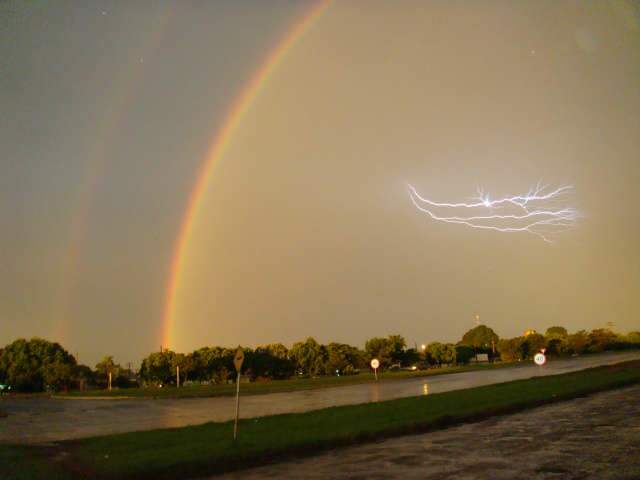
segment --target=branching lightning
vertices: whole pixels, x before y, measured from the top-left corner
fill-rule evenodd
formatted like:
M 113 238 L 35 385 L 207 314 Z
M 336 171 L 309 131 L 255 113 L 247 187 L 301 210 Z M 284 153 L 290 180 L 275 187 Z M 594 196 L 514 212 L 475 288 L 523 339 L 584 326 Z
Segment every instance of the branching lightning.
M 568 194 L 572 193 L 573 187 L 568 185 L 551 190 L 539 183 L 525 194 L 494 199 L 479 189 L 477 197 L 472 197 L 470 202 L 445 203 L 432 201 L 420 195 L 412 185 L 408 185 L 409 197 L 417 209 L 429 215 L 433 220 L 464 225 L 474 228 L 504 232 L 523 232 L 535 235 L 547 242 L 552 242 L 551 237 L 555 234 L 573 227 L 579 216 L 576 209 L 569 206 L 557 207 L 558 201 L 566 201 Z

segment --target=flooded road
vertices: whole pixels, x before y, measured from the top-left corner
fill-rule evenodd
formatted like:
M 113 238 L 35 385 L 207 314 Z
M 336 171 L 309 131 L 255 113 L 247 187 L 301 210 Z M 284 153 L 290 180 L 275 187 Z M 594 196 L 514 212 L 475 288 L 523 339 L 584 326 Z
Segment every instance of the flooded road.
M 598 479 L 640 479 L 640 386 L 636 385 L 519 413 L 418 435 L 404 436 L 380 442 L 339 449 L 301 460 L 266 466 L 213 478 L 237 480 L 278 479 L 282 478 L 329 479 L 451 479 Z
M 36 443 L 115 433 L 191 425 L 214 421 L 225 421 L 233 418 L 235 405 L 232 397 L 146 400 L 93 400 L 36 398 L 28 399 L 1 399 L 0 408 L 8 413 L 8 418 L 0 418 L 0 443 Z M 248 396 L 241 399 L 240 417 L 248 418 L 283 413 L 300 412 L 340 405 L 356 404 L 429 394 L 539 376 L 565 373 L 595 366 L 636 359 L 640 359 L 640 352 L 623 352 L 579 357 L 547 363 L 543 368 L 532 364 L 526 366 L 469 372 L 295 392 Z

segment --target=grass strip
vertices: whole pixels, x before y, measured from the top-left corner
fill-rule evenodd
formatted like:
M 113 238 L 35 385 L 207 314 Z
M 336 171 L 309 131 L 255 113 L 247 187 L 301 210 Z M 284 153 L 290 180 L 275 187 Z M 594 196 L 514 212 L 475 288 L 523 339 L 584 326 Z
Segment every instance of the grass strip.
M 14 446 L 0 445 L 0 478 L 3 480 L 31 480 L 36 479 L 59 480 L 70 480 L 74 479 L 74 475 L 63 466 L 51 461 L 50 453 L 47 449 L 22 446 Z
M 71 468 L 73 478 L 111 478 L 162 479 L 187 478 L 245 468 L 295 456 L 315 454 L 323 450 L 410 433 L 423 432 L 463 422 L 479 420 L 494 415 L 510 413 L 541 405 L 640 382 L 640 360 L 601 367 L 561 375 L 541 377 L 431 395 L 358 405 L 336 407 L 304 413 L 276 415 L 240 421 L 238 442 L 232 442 L 232 422 L 208 423 L 196 426 L 112 435 L 59 443 L 51 457 L 66 459 L 63 463 Z

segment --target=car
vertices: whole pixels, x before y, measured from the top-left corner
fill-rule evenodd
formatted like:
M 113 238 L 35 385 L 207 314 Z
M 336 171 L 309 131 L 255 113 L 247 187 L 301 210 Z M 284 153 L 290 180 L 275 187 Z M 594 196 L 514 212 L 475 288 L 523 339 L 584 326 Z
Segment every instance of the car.
M 0 384 L 0 395 L 6 395 L 10 392 L 12 388 L 10 385 L 4 384 Z

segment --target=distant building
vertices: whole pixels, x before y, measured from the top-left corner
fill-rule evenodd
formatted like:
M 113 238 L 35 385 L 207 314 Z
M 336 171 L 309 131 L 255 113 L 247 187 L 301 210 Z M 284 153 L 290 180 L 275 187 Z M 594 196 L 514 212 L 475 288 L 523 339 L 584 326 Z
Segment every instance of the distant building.
M 488 363 L 489 361 L 489 359 L 488 354 L 484 353 L 480 354 L 476 354 L 474 358 L 475 363 Z

